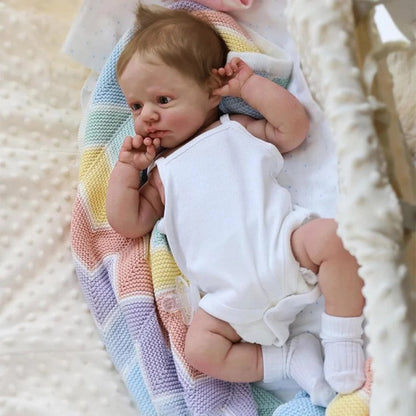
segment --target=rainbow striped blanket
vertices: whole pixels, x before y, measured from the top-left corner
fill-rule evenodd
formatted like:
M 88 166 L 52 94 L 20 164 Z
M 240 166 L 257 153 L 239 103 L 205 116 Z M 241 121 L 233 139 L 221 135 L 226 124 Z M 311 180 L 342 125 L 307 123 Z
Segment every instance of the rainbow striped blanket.
M 72 216 L 71 239 L 75 269 L 84 295 L 104 343 L 140 414 L 145 416 L 160 415 L 172 416 L 197 415 L 232 415 L 239 416 L 272 415 L 278 408 L 279 414 L 322 415 L 323 409 L 312 406 L 305 395 L 296 398 L 307 404 L 309 411 L 303 408 L 295 413 L 285 413 L 284 408 L 276 397 L 255 385 L 223 382 L 204 375 L 191 368 L 184 359 L 184 340 L 186 328 L 180 309 L 166 308 L 166 303 L 176 292 L 176 278 L 180 273 L 171 255 L 165 236 L 159 233 L 156 226 L 151 234 L 139 239 L 126 239 L 114 232 L 106 221 L 105 198 L 109 174 L 117 159 L 120 146 L 125 136 L 134 134 L 131 114 L 115 77 L 115 68 L 118 57 L 131 35 L 130 30 L 121 39 L 108 59 L 100 75 L 90 105 L 81 139 L 79 183 Z M 255 62 L 262 61 L 263 56 L 254 43 L 239 25 L 229 16 L 191 1 L 177 1 L 173 7 L 187 10 L 213 22 L 232 50 L 252 54 Z M 282 85 L 288 85 L 291 64 L 283 59 L 274 66 L 271 77 Z M 223 111 L 252 111 L 239 102 L 223 102 Z M 260 64 L 257 71 L 271 72 Z

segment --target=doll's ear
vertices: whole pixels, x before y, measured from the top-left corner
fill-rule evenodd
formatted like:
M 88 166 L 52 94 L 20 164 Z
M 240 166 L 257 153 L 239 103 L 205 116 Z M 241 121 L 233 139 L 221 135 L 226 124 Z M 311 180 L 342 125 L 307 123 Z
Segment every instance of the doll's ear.
M 217 107 L 220 103 L 222 96 L 216 92 L 215 94 L 214 91 L 219 89 L 220 88 L 224 85 L 224 79 L 217 74 L 214 73 L 213 72 L 207 82 L 207 88 L 209 93 L 209 97 L 212 108 Z
M 220 88 L 224 85 L 225 81 L 222 77 L 217 74 L 213 72 L 210 75 L 209 79 L 207 81 L 207 88 L 210 94 L 211 97 L 212 95 L 213 90 Z
M 211 94 L 209 100 L 210 100 L 211 108 L 213 108 L 218 107 L 222 98 L 221 96 L 217 95 L 215 95 Z

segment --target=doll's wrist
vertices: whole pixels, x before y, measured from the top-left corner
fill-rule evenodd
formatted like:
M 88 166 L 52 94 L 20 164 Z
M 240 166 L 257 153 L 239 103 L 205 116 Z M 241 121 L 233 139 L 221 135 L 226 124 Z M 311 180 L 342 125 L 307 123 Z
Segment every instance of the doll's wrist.
M 140 174 L 140 172 L 147 169 L 150 164 L 148 166 L 141 168 L 131 163 L 120 160 L 117 161 L 118 169 L 121 169 L 127 173 L 127 172 L 136 174 Z
M 259 90 L 260 86 L 258 81 L 261 77 L 258 75 L 254 73 L 252 73 L 244 82 L 240 90 L 240 96 L 244 101 L 248 102 L 252 96 L 256 93 L 256 90 Z

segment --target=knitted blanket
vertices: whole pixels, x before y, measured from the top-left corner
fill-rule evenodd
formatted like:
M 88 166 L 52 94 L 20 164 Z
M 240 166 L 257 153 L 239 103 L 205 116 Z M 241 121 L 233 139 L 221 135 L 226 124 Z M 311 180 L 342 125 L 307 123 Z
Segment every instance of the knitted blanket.
M 73 211 L 71 234 L 74 265 L 81 287 L 103 341 L 112 359 L 141 415 L 149 416 L 154 415 L 180 416 L 189 415 L 234 415 L 238 416 L 271 415 L 281 403 L 276 397 L 255 385 L 223 382 L 201 374 L 187 364 L 184 358 L 184 342 L 186 328 L 181 307 L 174 304 L 177 298 L 176 279 L 180 273 L 170 252 L 165 236 L 159 233 L 156 226 L 150 235 L 136 239 L 124 238 L 113 231 L 106 220 L 105 199 L 109 175 L 118 157 L 119 148 L 126 135 L 134 134 L 131 114 L 115 77 L 115 68 L 118 57 L 132 34 L 131 29 L 121 39 L 114 49 L 100 75 L 91 102 L 80 149 L 81 155 L 78 191 Z M 284 86 L 289 82 L 291 64 L 284 54 L 272 61 L 260 52 L 243 29 L 227 14 L 212 10 L 192 1 L 177 1 L 172 7 L 185 9 L 211 21 L 224 38 L 231 51 L 247 54 L 244 59 L 250 59 L 254 69 Z M 252 113 L 242 102 L 222 102 L 222 110 Z M 309 415 L 322 414 L 323 409 L 311 405 L 309 414 L 302 410 L 290 414 Z M 294 399 L 291 412 L 295 409 L 299 400 L 309 400 L 306 395 Z

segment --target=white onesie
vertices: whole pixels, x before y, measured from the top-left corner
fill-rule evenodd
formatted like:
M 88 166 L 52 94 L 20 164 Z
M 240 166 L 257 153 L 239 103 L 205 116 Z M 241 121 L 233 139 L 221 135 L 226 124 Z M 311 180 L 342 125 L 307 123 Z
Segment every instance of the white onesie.
M 244 341 L 266 345 L 283 345 L 289 336 L 289 326 L 305 306 L 316 301 L 320 294 L 315 274 L 300 268 L 291 251 L 290 238 L 292 232 L 310 217 L 310 212 L 302 208 L 292 206 L 289 192 L 278 183 L 278 177 L 283 165 L 283 158 L 275 146 L 251 135 L 242 125 L 223 116 L 220 125 L 193 139 L 166 157 L 161 156 L 156 161 L 165 192 L 165 211 L 163 219 L 159 223 L 159 230 L 166 235 L 174 258 L 181 271 L 204 295 L 199 304 L 206 312 L 231 324 Z

